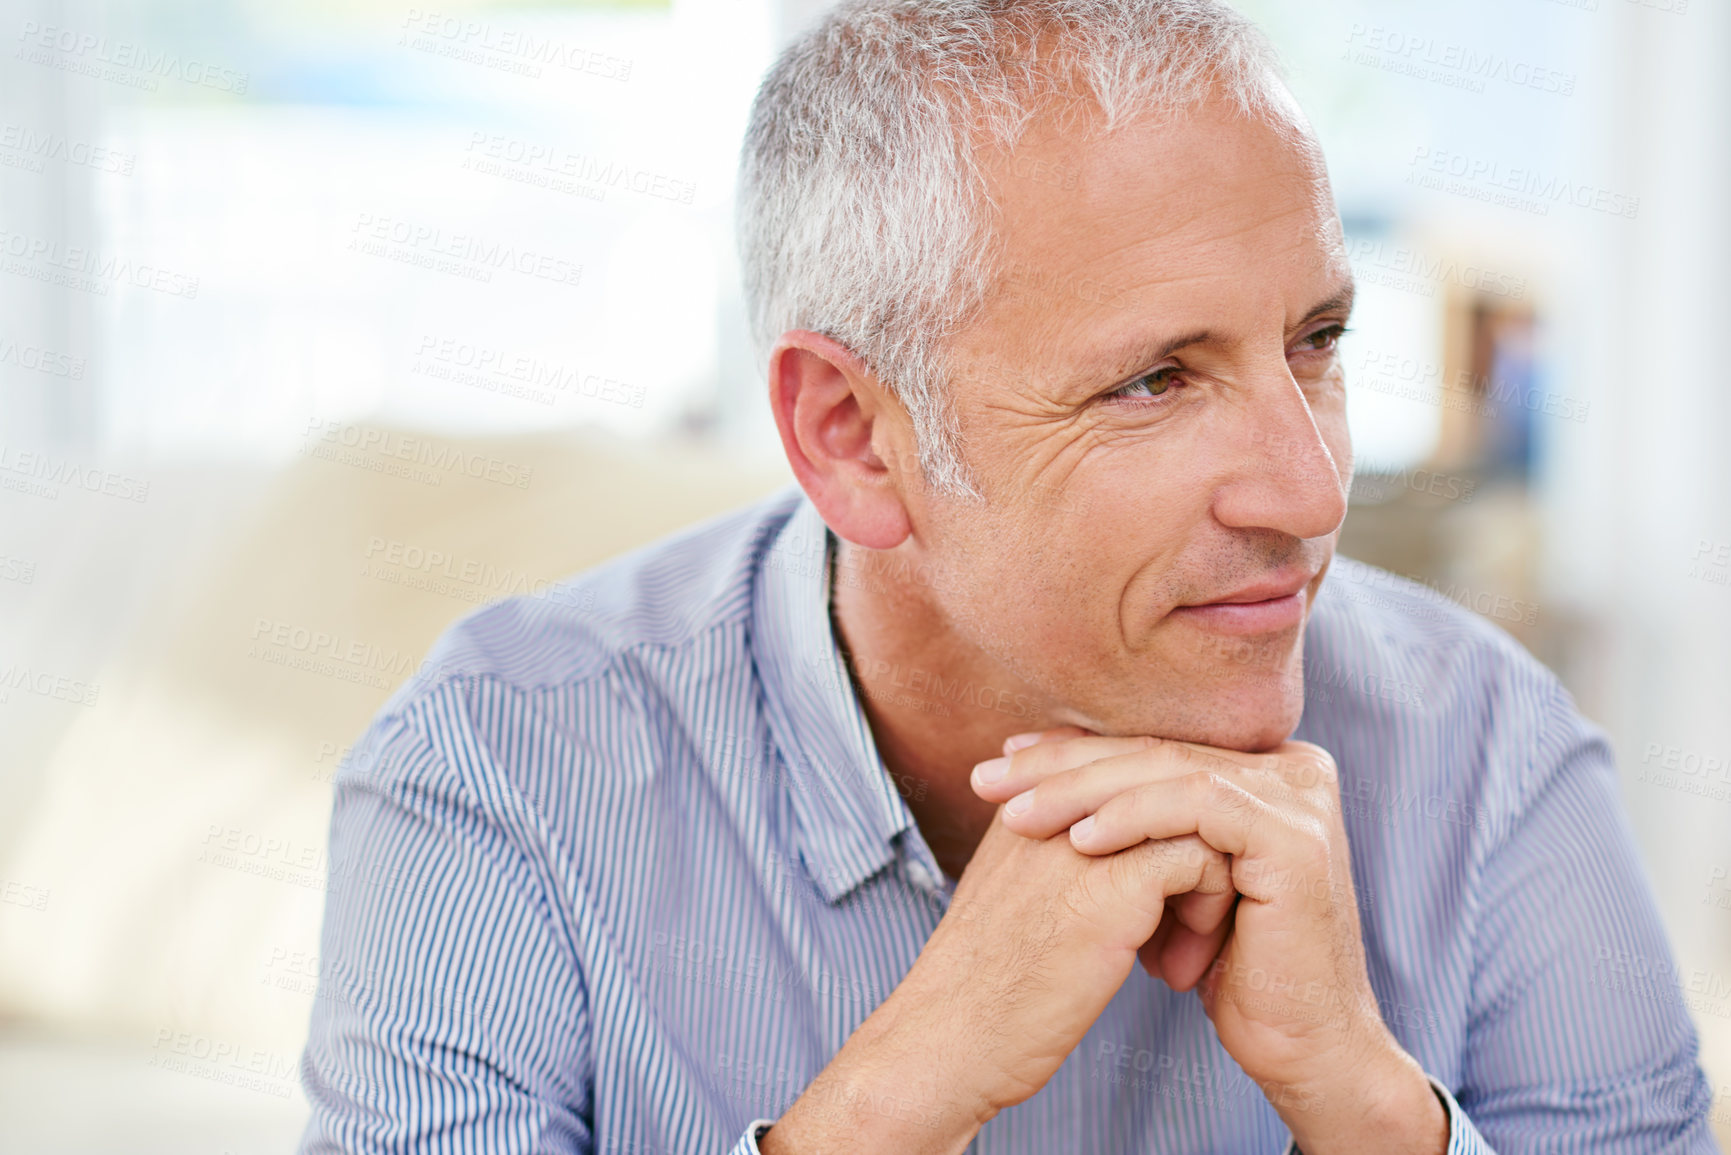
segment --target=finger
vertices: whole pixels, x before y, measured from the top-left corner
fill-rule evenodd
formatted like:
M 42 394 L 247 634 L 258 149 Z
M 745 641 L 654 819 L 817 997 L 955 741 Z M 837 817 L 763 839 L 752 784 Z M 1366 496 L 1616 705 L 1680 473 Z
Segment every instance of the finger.
M 1168 899 L 1198 891 L 1212 895 L 1229 895 L 1233 893 L 1232 864 L 1226 855 L 1211 847 L 1198 835 L 1192 834 L 1169 839 L 1149 840 L 1117 854 L 1096 857 L 1093 866 L 1103 870 L 1120 895 L 1145 909 L 1164 908 Z
M 1007 756 L 1018 750 L 1040 743 L 1060 739 L 1091 736 L 1092 732 L 1073 725 L 1068 725 L 1042 731 L 1016 734 L 1006 739 L 1002 748 L 1002 753 Z
M 1179 924 L 1198 934 L 1208 935 L 1213 933 L 1230 918 L 1238 898 L 1238 893 L 1232 884 L 1230 863 L 1226 863 L 1226 878 L 1217 881 L 1210 879 L 1211 888 L 1207 890 L 1200 889 L 1171 898 L 1170 908 Z
M 1110 855 L 1147 839 L 1168 839 L 1194 834 L 1220 853 L 1233 856 L 1236 865 L 1269 861 L 1297 861 L 1296 855 L 1309 829 L 1308 821 L 1290 820 L 1284 813 L 1221 774 L 1206 769 L 1171 781 L 1150 783 L 1119 794 L 1070 829 L 1071 844 L 1080 852 L 1091 855 Z
M 1224 872 L 1205 873 L 1197 890 L 1174 896 L 1169 900 L 1154 934 L 1137 952 L 1144 969 L 1176 990 L 1187 990 L 1196 983 L 1217 954 L 1230 931 L 1238 896 L 1230 882 L 1230 864 L 1221 856 L 1219 863 Z
M 1182 756 L 1228 766 L 1255 768 L 1266 766 L 1271 757 L 1144 735 L 1118 737 L 1090 736 L 1044 741 L 975 766 L 970 782 L 975 792 L 988 801 L 1004 801 L 1062 773 L 1114 757 L 1151 752 L 1175 757 Z
M 1093 734 L 1038 742 L 975 765 L 970 781 L 975 792 L 988 801 L 1000 802 L 1052 774 L 1108 756 L 1147 749 L 1161 740 L 1147 737 L 1113 738 Z
M 1068 769 L 1109 757 L 1141 750 L 1166 749 L 1182 749 L 1202 758 L 1211 758 L 1246 767 L 1260 766 L 1270 760 L 1270 754 L 1244 752 L 1192 742 L 1149 735 L 1103 736 L 1087 735 L 1080 737 L 1058 739 L 1025 748 L 1014 758 L 1010 777 L 1024 776 L 1031 784 Z M 1288 743 L 1281 747 L 1296 750 L 1319 750 L 1304 743 Z
M 1009 798 L 1002 809 L 1003 821 L 1013 830 L 1029 838 L 1044 839 L 1066 829 L 1099 809 L 1114 797 L 1150 783 L 1175 780 L 1205 769 L 1220 774 L 1247 790 L 1280 801 L 1288 792 L 1281 788 L 1278 775 L 1263 765 L 1249 767 L 1215 757 L 1180 742 L 1166 744 L 1105 758 L 1061 772 Z
M 1074 897 L 1091 916 L 1114 946 L 1133 952 L 1145 944 L 1169 915 L 1168 899 L 1200 889 L 1213 893 L 1231 889 L 1231 865 L 1226 856 L 1208 847 L 1199 837 L 1192 835 L 1184 838 L 1147 842 L 1118 854 L 1072 859 L 1082 871 Z M 1064 853 L 1074 853 L 1069 847 L 1061 848 Z
M 1201 933 L 1181 923 L 1163 920 L 1155 935 L 1138 953 L 1145 970 L 1179 992 L 1193 988 L 1208 971 L 1233 930 L 1233 922 L 1229 917 L 1210 932 Z
M 1234 923 L 1230 920 L 1209 935 L 1200 935 L 1181 926 L 1174 929 L 1157 959 L 1161 972 L 1159 976 L 1173 989 L 1180 992 L 1192 989 L 1206 977 L 1234 930 Z
M 1153 977 L 1169 982 L 1162 961 L 1166 946 L 1170 939 L 1175 923 L 1163 916 L 1154 933 L 1137 951 L 1138 958 L 1145 971 Z

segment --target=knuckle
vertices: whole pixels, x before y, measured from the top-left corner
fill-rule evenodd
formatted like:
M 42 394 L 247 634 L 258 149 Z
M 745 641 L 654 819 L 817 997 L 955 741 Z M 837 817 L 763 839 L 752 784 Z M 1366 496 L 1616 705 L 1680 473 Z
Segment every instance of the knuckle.
M 1164 783 L 1150 782 L 1133 787 L 1109 799 L 1098 807 L 1096 814 L 1104 813 L 1109 817 L 1117 818 L 1122 810 L 1124 816 L 1134 821 L 1137 815 L 1151 813 L 1158 808 L 1166 793 Z
M 1219 812 L 1227 814 L 1239 814 L 1254 804 L 1254 798 L 1238 785 L 1215 769 L 1197 771 L 1197 789 L 1208 806 Z
M 1302 787 L 1333 791 L 1338 786 L 1338 767 L 1333 758 L 1326 750 L 1309 743 L 1294 743 L 1291 752 L 1282 762 L 1290 776 Z
M 1167 742 L 1166 744 L 1169 756 L 1175 761 L 1190 765 L 1201 766 L 1212 765 L 1216 758 L 1187 744 L 1179 742 Z
M 1086 741 L 1086 737 L 1050 739 L 1016 751 L 1012 756 L 1011 768 L 1019 774 L 1042 779 L 1050 776 L 1060 767 L 1066 766 L 1075 760 L 1078 742 Z
M 1172 894 L 1194 889 L 1213 870 L 1225 869 L 1225 858 L 1194 834 L 1145 842 L 1137 849 L 1135 866 L 1139 880 L 1158 879 L 1165 893 Z
M 1338 794 L 1339 782 L 1339 773 L 1338 768 L 1332 758 L 1324 757 L 1317 759 L 1315 773 L 1317 788 L 1329 796 L 1334 796 Z
M 1296 851 L 1300 866 L 1308 877 L 1327 877 L 1332 873 L 1334 865 L 1332 850 L 1326 830 L 1318 820 L 1306 817 L 1290 818 L 1299 844 Z
M 1155 876 L 1164 877 L 1172 867 L 1173 850 L 1166 842 L 1147 841 L 1130 850 L 1113 856 L 1117 864 L 1126 867 L 1136 881 L 1141 882 Z
M 1196 887 L 1200 891 L 1211 894 L 1222 894 L 1231 892 L 1235 889 L 1232 877 L 1232 859 L 1227 855 L 1208 846 Z
M 1209 863 L 1224 858 L 1198 835 L 1188 834 L 1166 840 L 1173 861 L 1187 868 L 1199 871 L 1206 868 Z
M 1205 794 L 1213 788 L 1213 783 L 1218 780 L 1219 776 L 1215 771 L 1207 768 L 1200 768 L 1189 771 L 1179 780 L 1186 790 L 1199 795 Z
M 1326 861 L 1331 858 L 1329 830 L 1325 822 L 1317 816 L 1304 814 L 1288 815 L 1288 820 L 1308 853 Z
M 1261 797 L 1287 804 L 1307 805 L 1312 797 L 1310 781 L 1307 776 L 1296 776 L 1284 768 L 1267 771 L 1257 778 L 1257 792 Z
M 1177 891 L 1166 882 L 1173 869 L 1169 852 L 1164 849 L 1149 849 L 1153 844 L 1144 843 L 1141 848 L 1113 855 L 1104 862 L 1112 889 L 1122 905 L 1148 916 L 1156 915 L 1163 905 L 1166 896 Z M 1150 882 L 1160 884 L 1153 888 L 1155 893 L 1150 897 Z

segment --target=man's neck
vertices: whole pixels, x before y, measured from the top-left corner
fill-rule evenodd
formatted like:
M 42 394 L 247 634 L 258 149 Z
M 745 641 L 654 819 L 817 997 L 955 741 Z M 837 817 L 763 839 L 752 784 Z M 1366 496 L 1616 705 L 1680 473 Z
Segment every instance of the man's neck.
M 831 564 L 831 625 L 881 758 L 941 867 L 953 877 L 960 875 L 997 809 L 977 796 L 968 782 L 974 764 L 999 755 L 1008 735 L 1051 727 L 1039 695 L 976 648 L 959 642 L 949 622 L 907 581 L 899 580 L 892 554 L 867 550 L 838 539 Z

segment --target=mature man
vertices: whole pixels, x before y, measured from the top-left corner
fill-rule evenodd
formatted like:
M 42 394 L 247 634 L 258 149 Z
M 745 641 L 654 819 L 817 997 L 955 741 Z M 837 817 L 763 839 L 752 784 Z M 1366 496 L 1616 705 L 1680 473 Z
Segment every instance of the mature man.
M 1351 471 L 1337 344 L 1354 292 L 1320 153 L 1253 28 L 1214 0 L 865 0 L 832 13 L 784 54 L 758 95 L 742 165 L 741 247 L 775 415 L 799 487 L 576 578 L 555 598 L 514 599 L 467 618 L 385 710 L 338 781 L 330 860 L 339 886 L 326 913 L 325 968 L 303 1075 L 315 1111 L 302 1150 L 827 1153 L 1713 1151 L 1696 1043 L 1616 794 L 1610 751 L 1553 678 L 1503 635 L 1437 596 L 1333 555 Z

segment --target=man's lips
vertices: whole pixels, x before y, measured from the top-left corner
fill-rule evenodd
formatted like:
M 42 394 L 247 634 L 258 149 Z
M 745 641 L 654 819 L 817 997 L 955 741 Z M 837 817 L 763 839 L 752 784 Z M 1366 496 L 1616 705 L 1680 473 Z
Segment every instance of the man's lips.
M 1316 574 L 1300 572 L 1273 575 L 1224 595 L 1212 602 L 1174 607 L 1171 615 L 1201 628 L 1220 633 L 1251 635 L 1275 632 L 1301 624 L 1305 609 L 1304 591 Z

